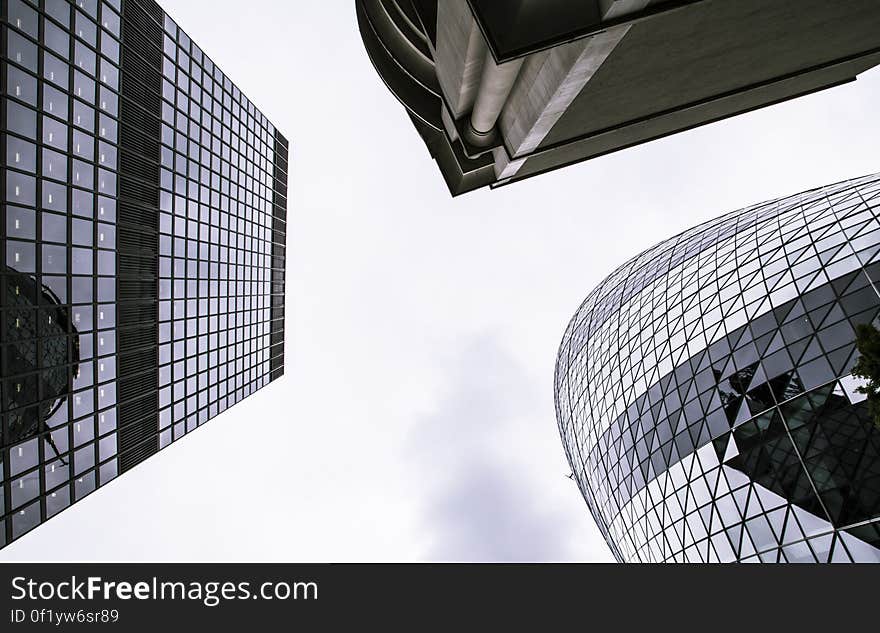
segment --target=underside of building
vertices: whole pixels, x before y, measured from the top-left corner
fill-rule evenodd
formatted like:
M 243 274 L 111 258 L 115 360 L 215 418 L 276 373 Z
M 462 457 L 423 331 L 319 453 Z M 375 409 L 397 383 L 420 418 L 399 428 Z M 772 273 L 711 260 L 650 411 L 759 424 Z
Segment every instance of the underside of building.
M 405 108 L 440 169 L 453 196 L 488 185 L 497 186 L 854 80 L 860 73 L 880 63 L 880 5 L 874 0 L 736 0 L 586 0 L 579 2 L 551 0 L 356 0 L 359 27 L 368 55 L 384 82 Z

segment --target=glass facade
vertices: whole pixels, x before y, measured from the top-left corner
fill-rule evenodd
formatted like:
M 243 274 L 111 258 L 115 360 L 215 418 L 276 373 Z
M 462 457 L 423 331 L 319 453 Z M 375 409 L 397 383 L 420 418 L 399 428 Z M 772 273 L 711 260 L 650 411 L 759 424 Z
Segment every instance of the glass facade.
M 159 269 L 159 364 L 160 446 L 166 445 L 266 384 L 270 378 L 270 356 L 275 128 L 166 14 L 164 22 L 163 44 Z
M 0 383 L 2 434 L 0 504 L 0 547 L 16 538 L 283 373 L 283 305 L 286 216 L 287 140 L 152 0 L 9 0 L 2 2 L 2 156 L 3 201 L 0 222 Z
M 572 471 L 589 508 L 617 559 L 629 562 L 880 562 L 880 434 L 850 372 L 856 358 L 854 326 L 877 321 L 880 310 L 880 176 L 869 176 L 736 211 L 659 244 L 624 264 L 589 295 L 568 325 L 558 354 L 555 387 L 558 426 Z

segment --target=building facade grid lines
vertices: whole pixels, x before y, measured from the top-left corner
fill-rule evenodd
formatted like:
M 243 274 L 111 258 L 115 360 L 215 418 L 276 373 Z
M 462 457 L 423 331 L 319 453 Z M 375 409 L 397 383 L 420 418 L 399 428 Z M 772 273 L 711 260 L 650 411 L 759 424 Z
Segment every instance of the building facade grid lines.
M 0 222 L 0 385 L 2 433 L 0 503 L 0 548 L 283 374 L 284 304 L 288 142 L 267 118 L 153 0 L 7 0 L 0 10 L 0 61 L 3 201 Z
M 557 361 L 556 392 L 557 417 L 566 453 L 590 509 L 619 560 L 663 561 L 754 560 L 878 560 L 877 502 L 880 485 L 879 437 L 849 371 L 856 358 L 854 325 L 873 322 L 880 311 L 876 282 L 880 276 L 880 177 L 869 176 L 744 209 L 703 224 L 647 250 L 610 275 L 582 304 L 565 333 Z

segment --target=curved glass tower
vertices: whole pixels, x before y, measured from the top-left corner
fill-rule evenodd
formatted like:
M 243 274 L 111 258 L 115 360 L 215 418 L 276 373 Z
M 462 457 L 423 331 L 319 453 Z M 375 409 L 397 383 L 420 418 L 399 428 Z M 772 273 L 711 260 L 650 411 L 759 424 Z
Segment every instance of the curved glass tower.
M 880 561 L 880 434 L 850 372 L 856 357 L 854 326 L 875 321 L 880 313 L 880 174 L 848 181 L 730 213 L 658 244 L 624 264 L 587 297 L 569 324 L 559 351 L 555 382 L 557 421 L 569 462 L 586 502 L 618 561 L 639 562 L 797 562 Z

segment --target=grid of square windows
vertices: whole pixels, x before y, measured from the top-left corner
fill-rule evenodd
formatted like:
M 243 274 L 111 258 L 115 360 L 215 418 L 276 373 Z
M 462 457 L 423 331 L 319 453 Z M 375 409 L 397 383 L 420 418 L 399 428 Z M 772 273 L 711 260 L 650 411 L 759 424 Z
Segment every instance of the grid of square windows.
M 570 464 L 589 506 L 619 560 L 672 561 L 744 560 L 749 561 L 880 560 L 877 500 L 880 496 L 880 436 L 848 371 L 855 359 L 854 325 L 873 321 L 880 311 L 876 282 L 880 279 L 880 177 L 870 176 L 738 211 L 692 229 L 641 254 L 616 271 L 586 299 L 570 323 L 560 348 L 556 378 L 557 419 Z
M 4 135 L 2 255 L 5 264 L 0 284 L 3 414 L 2 486 L 0 490 L 0 544 L 17 537 L 116 476 L 116 406 L 115 266 L 117 166 L 117 131 L 120 43 L 120 0 L 8 0 L 3 3 L 2 111 Z
M 164 24 L 162 101 L 159 293 L 160 393 L 160 447 L 165 446 L 269 382 L 271 374 L 273 239 L 283 242 L 283 233 L 273 232 L 276 169 L 280 156 L 276 156 L 276 131 L 269 121 L 167 15 Z M 286 154 L 286 147 L 278 147 L 280 154 Z
M 153 437 L 159 449 L 283 374 L 284 258 L 288 143 L 269 121 L 152 0 L 11 0 L 2 3 L 2 102 L 2 216 L 0 222 L 0 394 L 2 398 L 0 460 L 0 548 L 150 455 Z M 159 344 L 151 359 L 149 341 L 137 328 L 153 332 Z M 143 64 L 154 50 L 160 62 Z

